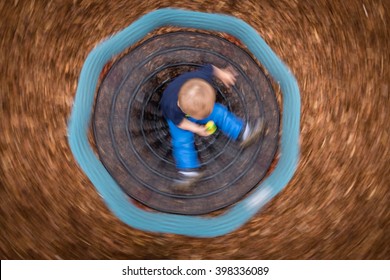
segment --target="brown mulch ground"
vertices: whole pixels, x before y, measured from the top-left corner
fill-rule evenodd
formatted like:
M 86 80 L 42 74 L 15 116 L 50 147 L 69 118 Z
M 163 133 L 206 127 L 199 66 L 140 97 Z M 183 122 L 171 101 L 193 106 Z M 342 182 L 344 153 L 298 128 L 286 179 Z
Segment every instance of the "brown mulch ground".
M 1 102 L 0 119 L 0 258 L 5 259 L 302 259 L 390 259 L 390 253 L 390 150 L 389 44 L 390 40 L 390 2 L 378 0 L 316 1 L 305 0 L 217 1 L 173 1 L 169 0 L 133 1 L 70 1 L 14 1 L 0 1 L 0 98 Z M 301 90 L 302 102 L 301 139 L 302 146 L 300 165 L 293 180 L 283 191 L 249 222 L 237 231 L 222 237 L 206 239 L 143 232 L 126 226 L 110 213 L 88 179 L 77 166 L 67 143 L 67 124 L 81 68 L 88 53 L 101 40 L 125 27 L 142 15 L 157 8 L 168 6 L 230 14 L 242 19 L 252 25 L 295 74 Z

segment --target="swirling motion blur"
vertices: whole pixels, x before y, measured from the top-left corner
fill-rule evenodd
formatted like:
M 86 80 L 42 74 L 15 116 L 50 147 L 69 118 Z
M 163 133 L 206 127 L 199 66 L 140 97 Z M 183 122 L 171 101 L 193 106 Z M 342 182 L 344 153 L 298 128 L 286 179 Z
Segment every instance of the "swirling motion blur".
M 388 183 L 389 179 L 389 62 L 389 22 L 390 2 L 373 0 L 321 1 L 207 1 L 193 1 L 186 3 L 179 1 L 72 1 L 52 2 L 20 1 L 2 1 L 0 5 L 1 43 L 0 70 L 1 104 L 0 171 L 0 255 L 4 258 L 184 258 L 235 259 L 316 258 L 382 259 L 390 256 L 390 220 Z M 88 179 L 78 167 L 67 144 L 67 123 L 74 99 L 81 68 L 89 52 L 100 42 L 152 10 L 171 6 L 205 12 L 233 15 L 250 24 L 294 73 L 301 91 L 301 157 L 295 176 L 282 192 L 240 229 L 218 238 L 199 239 L 167 234 L 149 233 L 128 227 L 112 215 Z

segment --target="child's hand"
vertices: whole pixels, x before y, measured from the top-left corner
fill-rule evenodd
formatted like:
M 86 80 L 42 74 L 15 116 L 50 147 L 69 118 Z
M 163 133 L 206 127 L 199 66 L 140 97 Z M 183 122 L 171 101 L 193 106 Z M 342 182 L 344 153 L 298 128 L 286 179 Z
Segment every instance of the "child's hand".
M 223 69 L 221 69 L 217 67 L 214 66 L 215 72 L 214 72 L 217 77 L 223 82 L 225 86 L 229 88 L 231 86 L 235 84 L 236 80 L 237 73 L 233 68 L 232 66 L 229 66 Z
M 199 135 L 199 136 L 206 137 L 212 134 L 213 133 L 210 133 L 207 129 L 205 125 L 200 125 L 199 124 L 198 129 L 196 129 L 195 133 Z
M 181 129 L 190 131 L 199 135 L 200 136 L 208 136 L 212 134 L 207 129 L 205 125 L 200 125 L 196 123 L 192 122 L 185 118 L 184 118 L 180 124 L 177 126 Z

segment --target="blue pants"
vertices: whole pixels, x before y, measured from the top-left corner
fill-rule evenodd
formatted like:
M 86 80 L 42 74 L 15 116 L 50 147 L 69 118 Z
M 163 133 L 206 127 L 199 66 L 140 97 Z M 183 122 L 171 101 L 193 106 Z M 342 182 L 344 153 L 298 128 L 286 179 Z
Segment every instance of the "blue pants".
M 175 160 L 177 168 L 181 170 L 192 169 L 198 168 L 200 165 L 194 143 L 195 141 L 194 133 L 189 131 L 178 128 L 171 120 L 167 120 L 172 138 L 173 156 Z M 188 119 L 193 122 L 200 124 L 206 124 L 211 119 L 222 132 L 233 140 L 237 140 L 243 128 L 244 124 L 243 120 L 237 117 L 232 113 L 228 111 L 226 107 L 221 104 L 216 103 L 211 114 L 206 118 L 201 120 L 197 120 L 190 117 Z

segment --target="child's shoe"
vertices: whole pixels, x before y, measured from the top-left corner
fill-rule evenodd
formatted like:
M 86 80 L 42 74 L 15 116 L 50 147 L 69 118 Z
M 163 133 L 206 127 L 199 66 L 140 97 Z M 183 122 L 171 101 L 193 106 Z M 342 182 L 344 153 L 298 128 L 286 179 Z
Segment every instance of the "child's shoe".
M 179 171 L 180 177 L 180 178 L 175 181 L 175 190 L 176 190 L 180 192 L 190 192 L 192 188 L 202 177 L 203 176 L 201 172 L 195 171 Z
M 243 148 L 245 148 L 249 146 L 258 140 L 265 130 L 265 126 L 264 119 L 260 117 L 259 121 L 258 119 L 252 128 L 248 123 L 246 126 L 242 136 L 242 141 L 239 145 Z

